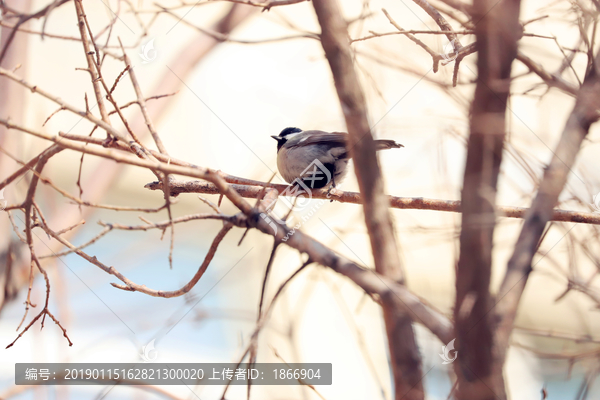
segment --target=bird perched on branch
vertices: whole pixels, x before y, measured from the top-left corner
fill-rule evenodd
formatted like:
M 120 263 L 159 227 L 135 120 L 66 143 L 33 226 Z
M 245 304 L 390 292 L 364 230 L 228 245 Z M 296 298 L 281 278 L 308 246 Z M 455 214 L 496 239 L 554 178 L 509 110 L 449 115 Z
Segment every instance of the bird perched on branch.
M 316 130 L 303 131 L 295 127 L 289 127 L 282 130 L 278 136 L 270 136 L 277 141 L 277 163 L 279 171 L 287 182 L 291 184 L 297 182 L 308 189 L 333 188 L 343 179 L 347 172 L 347 168 L 350 157 L 348 134 L 339 132 L 327 132 Z M 376 150 L 381 150 L 405 147 L 392 140 L 375 140 Z

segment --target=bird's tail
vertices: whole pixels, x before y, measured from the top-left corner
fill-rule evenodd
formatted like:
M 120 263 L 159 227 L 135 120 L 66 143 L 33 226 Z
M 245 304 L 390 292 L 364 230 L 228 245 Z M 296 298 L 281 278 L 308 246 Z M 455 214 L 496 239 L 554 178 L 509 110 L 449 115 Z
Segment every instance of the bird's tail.
M 392 140 L 382 139 L 384 140 L 375 140 L 375 144 L 376 148 L 377 151 L 381 150 L 405 147 L 401 144 L 399 144 Z

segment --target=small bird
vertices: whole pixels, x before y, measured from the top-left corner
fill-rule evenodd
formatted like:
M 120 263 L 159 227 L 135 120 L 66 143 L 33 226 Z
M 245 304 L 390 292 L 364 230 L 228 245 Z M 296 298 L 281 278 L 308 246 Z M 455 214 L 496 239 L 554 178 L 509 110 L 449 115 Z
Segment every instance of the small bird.
M 303 131 L 295 127 L 289 127 L 282 130 L 278 136 L 270 136 L 277 141 L 277 163 L 279 171 L 287 182 L 291 184 L 298 179 L 310 189 L 319 189 L 329 186 L 329 190 L 336 187 L 336 183 L 340 183 L 346 174 L 348 163 L 350 158 L 348 134 L 339 132 L 327 132 L 316 130 Z M 376 150 L 380 150 L 405 147 L 392 140 L 375 140 Z

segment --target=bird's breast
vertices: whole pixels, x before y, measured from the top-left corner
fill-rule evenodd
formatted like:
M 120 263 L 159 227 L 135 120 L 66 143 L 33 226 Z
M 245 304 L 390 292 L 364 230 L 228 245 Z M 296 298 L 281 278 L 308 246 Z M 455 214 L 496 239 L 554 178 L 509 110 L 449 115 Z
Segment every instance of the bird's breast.
M 279 150 L 277 159 L 278 169 L 282 176 L 288 183 L 292 183 L 297 178 L 302 177 L 306 170 L 315 165 L 317 160 L 322 165 L 335 165 L 335 169 L 339 168 L 344 170 L 347 163 L 347 158 L 342 159 L 333 154 L 346 153 L 344 148 L 334 148 L 315 145 L 308 146 L 300 146 L 287 148 L 283 147 Z M 337 175 L 343 171 L 332 171 Z

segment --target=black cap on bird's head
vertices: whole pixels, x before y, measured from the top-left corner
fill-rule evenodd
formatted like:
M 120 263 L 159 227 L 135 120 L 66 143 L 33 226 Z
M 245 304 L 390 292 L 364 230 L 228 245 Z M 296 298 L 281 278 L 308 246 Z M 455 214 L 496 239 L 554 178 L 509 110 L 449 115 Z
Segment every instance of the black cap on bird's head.
M 302 130 L 296 127 L 287 127 L 281 131 L 279 135 L 275 136 L 276 135 L 270 136 L 274 139 L 277 140 L 278 144 L 278 150 L 284 145 L 287 140 L 286 136 L 296 133 L 298 133 L 302 132 Z
M 284 137 L 291 134 L 295 133 L 299 133 L 303 131 L 299 128 L 295 127 L 287 127 L 281 131 L 279 135 L 280 137 Z

